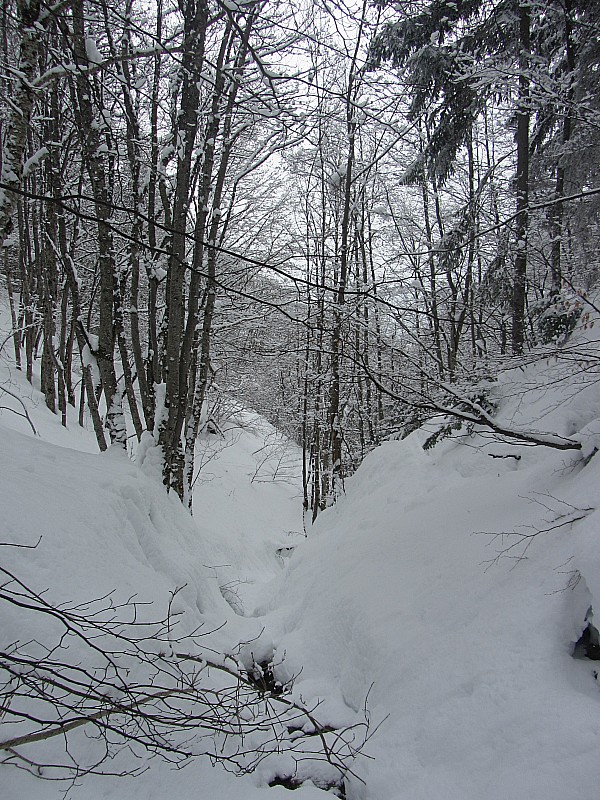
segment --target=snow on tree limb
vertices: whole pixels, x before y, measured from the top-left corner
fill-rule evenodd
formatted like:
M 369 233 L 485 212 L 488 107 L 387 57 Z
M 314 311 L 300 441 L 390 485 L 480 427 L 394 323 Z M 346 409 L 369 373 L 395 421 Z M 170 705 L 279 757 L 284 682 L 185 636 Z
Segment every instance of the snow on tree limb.
M 423 396 L 423 400 L 419 402 L 410 401 L 384 386 L 363 362 L 362 366 L 377 388 L 390 398 L 402 403 L 415 406 L 422 409 L 448 415 L 470 423 L 484 426 L 500 436 L 533 445 L 544 446 L 561 450 L 582 450 L 582 443 L 574 439 L 547 432 L 518 430 L 502 424 L 492 417 L 475 401 L 460 393 L 453 387 L 443 382 L 438 382 L 439 386 L 452 395 L 457 401 L 469 407 L 473 413 L 461 409 L 455 406 L 448 406 L 430 397 Z
M 13 72 L 15 87 L 11 101 L 5 141 L 2 154 L 2 167 L 0 179 L 5 188 L 0 191 L 0 246 L 4 244 L 13 227 L 12 217 L 17 203 L 17 195 L 11 190 L 20 188 L 23 180 L 23 162 L 27 141 L 27 134 L 34 102 L 35 91 L 32 85 L 35 72 L 39 48 L 39 32 L 36 26 L 39 18 L 40 8 L 39 0 L 18 0 L 17 5 L 21 38 L 19 52 L 19 69 Z

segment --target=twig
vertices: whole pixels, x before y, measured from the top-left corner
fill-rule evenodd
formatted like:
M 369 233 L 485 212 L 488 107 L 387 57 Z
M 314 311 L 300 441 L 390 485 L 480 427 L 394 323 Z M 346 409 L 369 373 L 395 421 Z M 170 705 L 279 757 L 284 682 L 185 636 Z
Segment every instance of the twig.
M 20 397 L 15 393 L 8 389 L 4 386 L 0 386 L 0 391 L 4 392 L 19 402 L 23 409 L 23 414 L 17 411 L 8 407 L 2 407 L 11 411 L 19 416 L 23 417 L 26 419 L 30 426 L 34 435 L 37 436 L 39 435 L 30 417 L 26 407 L 24 403 Z

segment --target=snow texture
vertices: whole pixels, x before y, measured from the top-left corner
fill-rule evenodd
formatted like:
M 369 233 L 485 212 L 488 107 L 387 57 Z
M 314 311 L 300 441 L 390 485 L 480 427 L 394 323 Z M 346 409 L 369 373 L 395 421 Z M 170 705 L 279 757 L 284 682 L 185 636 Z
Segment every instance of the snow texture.
M 222 431 L 204 435 L 199 444 L 194 520 L 163 490 L 157 478 L 119 453 L 96 454 L 93 436 L 72 423 L 66 431 L 44 406 L 42 398 L 6 360 L 6 348 L 0 366 L 0 383 L 22 398 L 40 435 L 35 437 L 12 395 L 0 395 L 0 501 L 4 543 L 39 544 L 33 551 L 2 547 L 1 560 L 55 602 L 82 601 L 114 590 L 116 597 L 153 602 L 140 612 L 158 618 L 176 587 L 181 630 L 226 623 L 213 640 L 222 650 L 244 640 L 256 658 L 275 652 L 278 678 L 296 677 L 294 695 L 310 702 L 321 699 L 320 719 L 334 726 L 363 720 L 366 703 L 373 736 L 352 768 L 362 780 L 348 776 L 346 788 L 350 800 L 592 800 L 600 795 L 600 690 L 592 661 L 571 657 L 590 608 L 600 609 L 600 557 L 597 502 L 600 479 L 600 388 L 588 369 L 576 371 L 551 358 L 502 375 L 491 387 L 503 425 L 543 430 L 582 441 L 582 451 L 567 453 L 500 441 L 484 430 L 460 434 L 425 452 L 423 443 L 436 427 L 435 421 L 401 441 L 389 441 L 372 452 L 347 484 L 347 494 L 303 536 L 298 452 L 253 412 L 237 412 Z M 179 771 L 154 758 L 140 778 L 81 777 L 68 792 L 76 800 L 157 800 L 166 796 L 228 800 L 285 800 L 288 790 L 265 785 L 287 762 L 265 762 L 254 775 L 238 779 L 200 760 Z M 59 800 L 66 788 L 3 766 L 2 797 L 6 800 Z M 2 639 L 45 637 L 44 630 L 21 630 L 22 618 L 0 608 Z M 597 343 L 577 331 L 570 343 L 597 363 Z M 307 782 L 291 800 L 318 800 L 332 795 Z

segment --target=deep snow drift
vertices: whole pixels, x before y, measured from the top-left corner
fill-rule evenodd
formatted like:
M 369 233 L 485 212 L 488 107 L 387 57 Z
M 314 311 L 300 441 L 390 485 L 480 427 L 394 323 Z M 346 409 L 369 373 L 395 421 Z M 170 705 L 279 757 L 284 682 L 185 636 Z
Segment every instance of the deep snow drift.
M 249 615 L 254 591 L 284 569 L 279 550 L 301 535 L 302 515 L 297 496 L 297 451 L 282 441 L 268 424 L 250 413 L 238 413 L 222 438 L 211 437 L 201 444 L 205 461 L 220 456 L 207 465 L 196 491 L 196 517 L 192 520 L 176 498 L 166 496 L 159 482 L 120 452 L 94 453 L 94 437 L 74 424 L 66 432 L 45 407 L 41 396 L 22 376 L 3 361 L 0 381 L 11 393 L 3 392 L 0 414 L 0 507 L 2 514 L 0 565 L 51 605 L 72 607 L 109 597 L 91 605 L 91 612 L 114 605 L 117 618 L 132 619 L 132 602 L 136 602 L 135 623 L 160 620 L 170 611 L 175 617 L 177 638 L 199 629 L 198 644 L 222 652 L 237 652 L 239 643 L 257 641 L 265 623 Z M 114 798 L 210 797 L 249 800 L 265 796 L 257 775 L 240 780 L 204 758 L 187 763 L 185 770 L 146 755 L 138 747 L 136 757 L 126 751 L 103 765 L 107 771 L 142 770 L 140 778 L 81 776 L 73 783 L 42 780 L 12 766 L 1 766 L 1 800 L 60 799 L 69 788 L 69 798 Z M 24 643 L 27 653 L 58 641 L 64 631 L 41 613 L 32 614 L 0 598 L 1 651 L 12 651 L 15 642 Z M 80 763 L 91 763 L 98 746 L 83 733 L 71 736 L 70 746 Z M 25 756 L 46 763 L 62 751 L 50 741 L 19 748 Z M 59 647 L 55 659 L 86 664 L 86 649 L 72 657 Z M 9 717 L 0 720 L 0 741 L 16 734 Z M 299 800 L 324 796 L 321 790 L 309 785 L 301 788 Z M 14 596 L 20 589 L 5 571 L 0 582 Z M 267 789 L 274 800 L 288 796 L 286 788 Z M 21 415 L 23 407 L 14 395 L 21 398 L 38 435 Z M 52 769 L 44 769 L 45 778 L 55 778 Z M 156 644 L 157 652 L 166 646 L 162 640 Z M 10 547 L 14 544 L 25 545 L 30 549 Z
M 437 426 L 431 424 L 400 442 L 389 442 L 371 453 L 347 486 L 347 497 L 320 518 L 308 542 L 292 561 L 280 593 L 269 604 L 269 626 L 290 673 L 302 671 L 296 686 L 331 697 L 337 689 L 346 705 L 359 710 L 371 685 L 368 704 L 373 723 L 386 719 L 367 748 L 374 759 L 360 765 L 366 788 L 353 781 L 350 796 L 380 800 L 423 800 L 431 798 L 466 800 L 520 798 L 551 800 L 599 797 L 600 780 L 600 689 L 595 662 L 571 657 L 591 606 L 600 614 L 600 563 L 598 499 L 600 456 L 591 456 L 600 441 L 600 396 L 597 375 L 599 350 L 579 331 L 558 363 L 553 359 L 505 374 L 488 388 L 499 404 L 498 419 L 512 427 L 576 437 L 583 445 L 581 452 L 499 443 L 483 432 L 455 437 L 426 452 L 421 445 Z M 576 373 L 572 363 L 585 351 Z
M 203 444 L 206 465 L 196 489 L 193 521 L 151 478 L 122 455 L 75 452 L 93 449 L 93 440 L 74 425 L 66 434 L 41 404 L 39 396 L 12 372 L 11 390 L 20 392 L 42 437 L 33 437 L 24 419 L 0 411 L 2 541 L 32 544 L 43 535 L 35 551 L 2 547 L 0 558 L 57 601 L 78 601 L 110 591 L 151 601 L 162 611 L 175 587 L 182 627 L 226 625 L 214 637 L 219 648 L 250 640 L 257 653 L 275 653 L 276 672 L 281 681 L 295 676 L 293 695 L 312 704 L 320 699 L 319 719 L 334 726 L 354 723 L 368 716 L 373 734 L 355 763 L 346 783 L 347 796 L 356 800 L 517 800 L 592 800 L 600 795 L 600 689 L 595 662 L 571 656 L 592 609 L 600 609 L 600 557 L 597 504 L 600 463 L 593 450 L 600 442 L 600 386 L 596 380 L 599 351 L 581 330 L 567 344 L 559 361 L 550 358 L 507 373 L 488 387 L 503 424 L 573 437 L 582 442 L 582 451 L 560 451 L 498 441 L 485 431 L 457 434 L 426 451 L 422 445 L 440 422 L 435 421 L 401 441 L 391 441 L 374 450 L 347 485 L 347 495 L 303 536 L 296 457 L 264 422 L 244 412 L 235 417 L 221 442 L 214 437 Z M 289 761 L 265 761 L 253 776 L 236 779 L 202 761 L 177 771 L 154 758 L 140 778 L 82 777 L 68 795 L 82 800 L 178 797 L 257 800 L 290 796 L 286 789 L 266 785 L 276 772 L 291 768 Z M 8 800 L 56 799 L 66 788 L 2 766 L 2 797 Z M 1 608 L 3 644 L 42 634 L 19 629 L 20 619 Z M 292 798 L 311 800 L 330 795 L 307 783 Z

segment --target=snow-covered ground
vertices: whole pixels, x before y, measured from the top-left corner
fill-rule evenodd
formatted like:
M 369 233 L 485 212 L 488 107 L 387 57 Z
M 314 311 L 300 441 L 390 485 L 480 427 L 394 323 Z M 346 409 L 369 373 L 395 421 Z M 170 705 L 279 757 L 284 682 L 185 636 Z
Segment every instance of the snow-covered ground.
M 157 619 L 168 606 L 175 589 L 180 632 L 205 624 L 215 648 L 230 649 L 243 640 L 260 656 L 274 652 L 277 676 L 283 681 L 295 676 L 293 696 L 311 705 L 318 701 L 321 722 L 340 727 L 369 719 L 371 736 L 346 782 L 347 797 L 356 800 L 591 800 L 600 796 L 600 689 L 595 662 L 571 657 L 590 607 L 600 609 L 599 485 L 600 399 L 597 346 L 592 340 L 585 360 L 541 361 L 507 374 L 489 387 L 504 425 L 573 437 L 582 442 L 583 451 L 567 451 L 498 442 L 484 432 L 447 439 L 427 451 L 421 446 L 436 425 L 378 447 L 347 483 L 347 495 L 303 535 L 297 452 L 263 421 L 248 412 L 237 413 L 224 431 L 200 443 L 203 469 L 195 490 L 193 519 L 143 470 L 119 453 L 94 454 L 93 437 L 72 423 L 66 432 L 44 406 L 40 395 L 3 360 L 0 381 L 23 399 L 39 435 L 34 437 L 27 421 L 8 410 L 0 410 L 0 501 L 3 543 L 40 544 L 33 550 L 0 547 L 1 562 L 55 603 L 77 603 L 112 591 L 117 601 L 136 595 L 142 615 Z M 168 797 L 226 800 L 278 800 L 290 796 L 287 789 L 266 785 L 291 762 L 277 757 L 262 763 L 255 774 L 238 779 L 200 759 L 179 770 L 155 758 L 139 778 L 80 777 L 68 795 L 79 800 L 142 800 Z M 2 800 L 58 800 L 66 788 L 3 765 L 0 781 Z M 0 607 L 2 645 L 44 636 L 44 631 L 22 629 L 28 618 Z M 293 798 L 313 800 L 331 795 L 306 782 Z M 568 345 L 581 353 L 583 330 Z M 5 393 L 0 406 L 19 408 Z
M 301 504 L 298 494 L 298 452 L 261 419 L 248 412 L 239 412 L 222 433 L 211 436 L 199 444 L 199 457 L 205 464 L 195 492 L 196 516 L 192 519 L 175 498 L 166 496 L 158 480 L 114 449 L 98 455 L 93 434 L 78 427 L 74 409 L 68 430 L 45 407 L 42 395 L 4 357 L 0 362 L 0 385 L 9 391 L 0 392 L 0 504 L 2 524 L 0 566 L 42 596 L 51 606 L 74 606 L 110 595 L 110 603 L 127 606 L 116 614 L 129 619 L 132 600 L 136 603 L 136 622 L 162 619 L 169 609 L 177 618 L 178 638 L 201 627 L 198 645 L 232 653 L 242 641 L 260 658 L 257 646 L 265 623 L 252 615 L 255 592 L 285 569 L 281 550 L 304 538 Z M 179 769 L 154 757 L 145 763 L 139 752 L 132 764 L 130 754 L 107 764 L 109 770 L 147 769 L 140 777 L 81 777 L 70 787 L 69 798 L 124 798 L 203 797 L 248 800 L 266 796 L 259 775 L 240 779 L 200 758 Z M 14 642 L 52 643 L 58 629 L 44 618 L 0 601 L 1 650 L 10 649 Z M 63 797 L 69 783 L 41 780 L 13 767 L 2 766 L 1 800 L 53 799 Z M 35 760 L 45 761 L 54 753 L 49 744 L 20 748 Z M 299 800 L 324 796 L 320 789 L 307 785 L 300 790 Z M 15 735 L 7 717 L 0 721 L 0 741 Z M 274 800 L 288 796 L 286 788 L 267 788 Z M 93 746 L 80 745 L 82 761 L 93 756 Z M 15 585 L 5 572 L 0 582 L 14 591 Z M 33 549 L 13 548 L 12 544 L 28 545 Z M 23 403 L 37 435 L 24 415 Z M 53 778 L 52 770 L 45 769 L 45 778 Z M 204 641 L 203 631 L 213 631 Z M 95 603 L 92 611 L 107 604 Z

